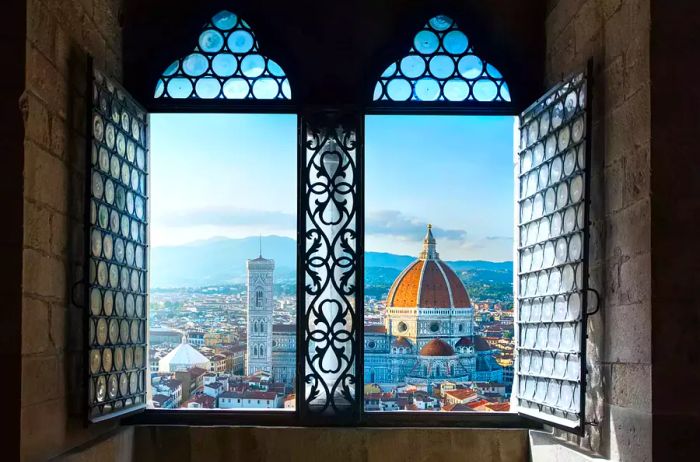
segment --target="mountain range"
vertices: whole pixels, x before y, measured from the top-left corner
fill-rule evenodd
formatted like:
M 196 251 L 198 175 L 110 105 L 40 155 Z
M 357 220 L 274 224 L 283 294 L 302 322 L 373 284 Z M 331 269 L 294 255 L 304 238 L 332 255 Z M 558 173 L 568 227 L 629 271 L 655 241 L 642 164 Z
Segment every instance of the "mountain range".
M 246 271 L 245 265 L 246 259 L 258 257 L 261 248 L 263 257 L 275 260 L 275 277 L 277 281 L 294 280 L 296 268 L 296 242 L 292 238 L 277 236 L 235 238 L 217 237 L 175 246 L 157 246 L 151 247 L 150 275 L 152 288 L 192 287 L 244 283 Z M 380 252 L 365 252 L 365 273 L 368 284 L 375 283 L 379 285 L 389 284 L 416 257 Z M 476 260 L 447 261 L 455 271 L 467 274 L 475 272 L 493 273 L 499 280 L 512 281 L 512 262 L 495 262 Z

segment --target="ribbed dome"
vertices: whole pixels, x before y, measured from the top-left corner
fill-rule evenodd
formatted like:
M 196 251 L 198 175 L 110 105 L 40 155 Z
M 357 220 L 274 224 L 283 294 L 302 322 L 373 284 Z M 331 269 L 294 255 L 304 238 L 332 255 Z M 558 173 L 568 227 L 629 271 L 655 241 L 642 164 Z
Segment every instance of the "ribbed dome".
M 472 346 L 473 342 L 471 338 L 469 337 L 461 337 L 455 346 L 458 347 L 465 347 Z
M 454 355 L 454 349 L 448 344 L 444 341 L 438 338 L 435 338 L 428 342 L 420 351 L 420 356 L 450 356 Z
M 436 249 L 436 244 L 431 229 L 431 225 L 428 225 L 428 230 L 423 242 L 423 249 L 419 255 L 419 259 L 410 264 L 397 278 L 392 285 L 387 300 L 387 306 L 392 307 L 458 308 L 470 307 L 471 303 L 466 289 L 461 281 L 451 268 L 440 259 Z

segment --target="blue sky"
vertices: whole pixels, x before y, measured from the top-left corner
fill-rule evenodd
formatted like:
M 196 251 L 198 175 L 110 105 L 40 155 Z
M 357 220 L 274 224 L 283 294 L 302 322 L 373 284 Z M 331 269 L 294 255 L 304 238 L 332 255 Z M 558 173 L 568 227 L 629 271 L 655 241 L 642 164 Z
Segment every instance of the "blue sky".
M 510 260 L 512 255 L 513 209 L 513 117 L 413 116 L 368 116 L 366 120 L 366 249 L 412 255 L 418 253 L 427 222 L 432 223 L 442 259 L 463 259 Z M 216 236 L 240 237 L 273 234 L 295 237 L 296 201 L 296 115 L 153 114 L 151 119 L 151 240 L 153 245 L 175 245 Z

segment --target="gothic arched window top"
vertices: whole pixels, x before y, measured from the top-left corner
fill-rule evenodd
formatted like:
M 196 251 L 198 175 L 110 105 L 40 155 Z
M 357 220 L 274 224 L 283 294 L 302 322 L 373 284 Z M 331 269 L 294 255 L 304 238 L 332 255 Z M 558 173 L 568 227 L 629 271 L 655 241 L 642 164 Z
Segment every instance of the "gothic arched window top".
M 434 16 L 414 37 L 413 43 L 408 54 L 387 67 L 376 84 L 373 97 L 373 101 L 406 102 L 448 102 L 506 103 L 511 101 L 509 89 L 500 72 L 493 66 L 475 54 L 475 50 L 465 34 L 460 30 L 452 19 L 443 15 Z
M 165 69 L 156 86 L 154 98 L 186 99 L 283 100 L 291 100 L 291 89 L 284 71 L 276 62 L 260 53 L 258 42 L 252 29 L 245 21 L 232 12 L 223 10 L 212 17 L 211 21 L 204 26 L 192 53 L 175 61 Z

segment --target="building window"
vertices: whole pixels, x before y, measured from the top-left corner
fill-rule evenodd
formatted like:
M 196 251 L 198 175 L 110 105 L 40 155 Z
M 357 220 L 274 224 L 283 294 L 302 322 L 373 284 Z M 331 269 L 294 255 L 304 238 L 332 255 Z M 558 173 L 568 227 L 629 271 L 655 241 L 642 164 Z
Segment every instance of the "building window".
M 198 37 L 192 53 L 175 61 L 164 70 L 155 90 L 155 98 L 188 99 L 234 99 L 238 100 L 251 99 L 265 100 L 274 99 L 291 99 L 291 89 L 284 71 L 276 62 L 262 54 L 253 30 L 246 21 L 229 11 L 224 10 L 214 15 L 210 22 L 206 24 Z
M 513 117 L 518 86 L 508 87 L 508 72 L 501 73 L 449 16 L 431 17 L 405 47 L 405 53 L 379 76 L 364 105 L 367 113 L 346 107 L 325 109 L 289 105 L 291 86 L 280 66 L 262 52 L 250 24 L 226 10 L 213 16 L 192 42 L 192 53 L 179 57 L 158 76 L 151 107 L 170 113 L 193 107 L 197 114 L 155 114 L 150 118 L 151 156 L 145 151 L 148 119 L 142 108 L 96 74 L 94 85 L 89 243 L 91 258 L 87 268 L 91 373 L 87 388 L 94 421 L 146 407 L 146 311 L 139 308 L 139 297 L 152 299 L 147 321 L 152 328 L 190 330 L 189 317 L 211 324 L 197 347 L 186 341 L 163 346 L 151 385 L 164 388 L 179 372 L 193 374 L 227 364 L 215 356 L 227 348 L 245 349 L 243 369 L 231 382 L 231 374 L 205 373 L 194 380 L 207 382 L 190 397 L 186 407 L 212 407 L 220 391 L 234 383 L 246 393 L 297 394 L 294 418 L 304 424 L 354 424 L 369 416 L 362 407 L 365 377 L 391 395 L 414 389 L 413 402 L 440 409 L 445 401 L 434 397 L 447 374 L 458 389 L 474 388 L 474 382 L 507 380 L 506 368 L 512 371 L 516 345 L 522 351 L 515 375 L 514 402 L 518 411 L 571 429 L 581 425 L 584 356 L 581 340 L 586 310 L 586 201 L 587 187 L 585 78 L 579 76 L 563 84 L 521 115 L 516 184 L 500 185 L 506 191 L 518 190 L 517 283 L 509 305 L 486 296 L 495 284 L 479 284 L 473 266 L 443 256 L 457 251 L 465 229 L 451 223 L 459 214 L 457 201 L 483 199 L 495 176 L 489 170 L 468 183 L 459 162 L 472 156 L 469 145 L 446 154 L 440 145 L 465 128 L 459 124 L 478 113 Z M 375 168 L 395 152 L 406 153 L 410 130 L 391 141 L 391 122 L 429 124 L 428 119 L 449 114 L 439 122 L 452 126 L 410 163 L 405 156 L 386 168 Z M 172 275 L 171 241 L 188 236 L 188 250 L 210 240 L 214 250 L 187 253 L 181 259 L 187 270 L 203 272 L 195 258 L 206 253 L 215 261 L 195 288 L 169 285 L 161 281 Z M 283 165 L 284 159 L 261 161 L 283 129 L 276 127 L 250 129 L 257 108 L 272 120 L 271 112 L 293 113 L 293 165 Z M 291 225 L 292 259 L 267 257 L 261 230 L 239 229 L 241 216 L 260 218 L 259 226 Z M 366 344 L 379 359 L 400 341 L 398 367 L 375 363 L 369 374 L 363 352 L 363 315 L 380 342 Z M 234 265 L 217 238 L 198 235 L 213 227 L 246 240 L 244 265 Z M 256 210 L 257 205 L 271 198 L 265 182 L 281 185 L 292 176 L 300 180 L 285 193 L 274 191 L 274 200 L 292 202 L 291 210 Z M 208 142 L 233 130 L 262 136 L 240 153 L 241 139 L 220 143 L 226 150 L 209 149 Z M 274 336 L 294 345 L 299 318 L 299 350 L 276 365 L 277 352 L 269 356 Z M 398 247 L 394 258 L 411 253 L 416 257 L 379 267 L 382 255 L 371 248 L 381 242 Z M 377 177 L 403 179 L 405 191 L 371 191 Z M 373 268 L 388 268 L 388 287 L 365 286 Z M 436 195 L 457 183 L 470 187 L 457 198 Z M 484 232 L 496 221 L 484 209 L 474 230 Z M 296 384 L 274 382 L 294 363 Z M 200 191 L 208 210 L 192 210 L 194 191 Z M 220 276 L 221 271 L 245 265 L 246 276 Z M 495 233 L 482 236 L 487 245 L 514 237 Z M 377 133 L 383 135 L 390 148 L 373 151 Z M 418 166 L 421 174 L 410 180 L 398 171 Z M 410 240 L 400 234 L 410 233 L 417 247 L 398 253 Z M 179 172 L 178 181 L 160 182 L 170 170 Z M 165 147 L 187 150 L 190 155 L 172 156 Z M 540 265 L 540 249 L 543 262 L 553 251 L 556 264 Z M 231 183 L 244 188 L 233 195 L 224 188 Z M 443 328 L 462 315 L 457 331 Z M 561 220 L 561 231 L 571 225 L 570 234 L 552 232 Z M 419 208 L 439 220 L 417 217 Z M 190 284 L 191 277 L 178 277 L 176 285 Z M 559 341 L 556 351 L 549 344 L 549 333 Z M 494 138 L 509 140 L 510 136 L 502 129 Z M 294 274 L 293 282 L 280 281 L 282 274 Z M 255 333 L 255 345 L 241 333 Z M 543 315 L 552 305 L 552 317 Z M 211 167 L 211 175 L 198 174 Z

